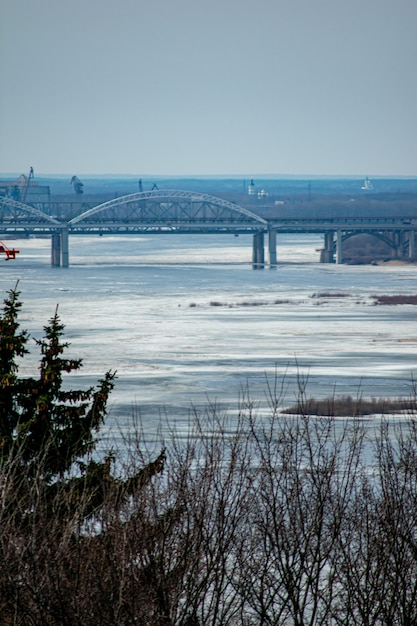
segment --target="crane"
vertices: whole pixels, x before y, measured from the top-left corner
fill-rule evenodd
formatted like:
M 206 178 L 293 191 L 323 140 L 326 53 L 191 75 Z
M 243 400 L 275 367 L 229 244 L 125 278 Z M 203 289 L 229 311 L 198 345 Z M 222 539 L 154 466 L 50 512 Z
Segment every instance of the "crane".
M 34 171 L 33 167 L 30 167 L 29 175 L 26 178 L 26 179 L 23 191 L 22 202 L 24 203 L 26 199 L 26 197 L 30 183 L 30 181 L 33 177 L 34 179 Z
M 84 193 L 83 186 L 84 188 L 84 184 L 80 181 L 78 177 L 74 175 L 71 179 L 70 184 L 72 184 L 74 188 L 75 194 L 80 195 Z
M 9 184 L 10 192 L 11 197 L 17 201 L 25 202 L 31 179 L 34 178 L 34 172 L 33 167 L 31 167 L 28 176 L 21 174 L 14 182 Z

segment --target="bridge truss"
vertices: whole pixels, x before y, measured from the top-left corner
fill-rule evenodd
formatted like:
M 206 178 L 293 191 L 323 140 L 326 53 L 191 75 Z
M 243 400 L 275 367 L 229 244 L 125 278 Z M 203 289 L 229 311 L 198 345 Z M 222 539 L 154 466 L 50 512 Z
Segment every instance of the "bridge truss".
M 221 230 L 252 232 L 267 225 L 266 220 L 246 209 L 228 201 L 210 195 L 177 190 L 156 190 L 127 195 L 106 202 L 94 207 L 75 217 L 67 223 L 71 231 L 86 232 L 96 231 L 105 232 L 139 232 L 150 231 L 187 232 L 211 232 Z
M 57 229 L 60 230 L 63 225 L 59 221 L 40 210 L 30 205 L 25 204 L 8 197 L 0 196 L 0 229 L 2 233 L 11 233 L 15 235 L 28 236 L 37 232 L 44 232 L 48 233 Z

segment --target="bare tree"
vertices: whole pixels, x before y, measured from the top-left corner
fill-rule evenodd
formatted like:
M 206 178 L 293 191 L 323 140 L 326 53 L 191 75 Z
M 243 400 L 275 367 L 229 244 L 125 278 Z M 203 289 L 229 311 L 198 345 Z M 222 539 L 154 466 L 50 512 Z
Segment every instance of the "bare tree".
M 311 419 L 307 416 L 288 417 L 276 414 L 272 417 L 268 426 L 254 422 L 252 426 L 252 435 L 256 443 L 256 454 L 259 459 L 259 468 L 252 483 L 253 495 L 248 525 L 248 541 L 242 545 L 242 569 L 246 574 L 241 583 L 244 597 L 256 624 L 326 624 L 337 592 L 333 555 L 353 488 L 359 463 L 363 434 L 357 422 L 350 429 L 347 425 L 338 432 L 333 419 Z
M 344 530 L 340 538 L 340 559 L 339 582 L 342 589 L 343 602 L 333 616 L 336 624 L 391 624 L 407 625 L 415 623 L 417 611 L 417 452 L 416 421 L 409 419 L 405 429 L 398 425 L 394 426 L 385 421 L 381 424 L 380 433 L 375 445 L 373 473 L 363 471 L 358 478 L 356 490 L 351 502 Z

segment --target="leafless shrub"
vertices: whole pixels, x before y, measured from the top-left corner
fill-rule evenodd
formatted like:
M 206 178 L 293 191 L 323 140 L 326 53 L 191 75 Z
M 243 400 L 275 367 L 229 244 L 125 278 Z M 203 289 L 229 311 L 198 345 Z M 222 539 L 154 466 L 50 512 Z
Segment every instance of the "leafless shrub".
M 381 305 L 395 305 L 406 304 L 417 305 L 417 295 L 413 296 L 414 295 L 373 295 L 372 297 L 376 304 Z
M 250 307 L 269 306 L 272 302 L 262 301 L 244 301 L 233 303 L 235 304 L 224 303 L 217 301 L 211 301 L 209 306 L 214 306 L 221 307 L 219 306 L 236 307 Z M 273 302 L 273 304 L 286 304 L 290 303 L 290 300 L 284 299 L 278 299 Z
M 310 297 L 315 298 L 338 298 L 351 297 L 351 294 L 349 294 L 341 292 L 317 292 L 319 293 L 315 293 Z
M 386 415 L 392 413 L 407 411 L 415 411 L 417 408 L 416 398 L 402 398 L 394 399 L 374 398 L 367 400 L 363 398 L 354 398 L 350 396 L 333 396 L 322 399 L 311 398 L 305 399 L 300 398 L 297 404 L 283 410 L 287 414 L 307 414 L 313 416 L 344 417 L 350 417 L 370 415 Z
M 411 624 L 415 621 L 417 597 L 417 444 L 416 423 L 414 419 L 405 428 L 397 424 L 394 433 L 387 422 L 382 422 L 379 436 L 375 444 L 375 472 L 361 472 L 348 508 L 346 522 L 338 539 L 335 565 L 341 594 L 333 609 L 333 620 L 335 624 L 381 625 L 390 624 Z
M 401 428 L 383 420 L 373 448 L 369 451 L 367 424 L 358 418 L 344 421 L 310 416 L 303 383 L 300 379 L 300 415 L 282 415 L 283 387 L 279 381 L 268 387 L 270 414 L 255 414 L 256 404 L 245 391 L 239 404 L 237 417 L 221 413 L 215 404 L 207 407 L 206 415 L 190 414 L 190 428 L 185 438 L 172 431 L 159 445 L 167 450 L 164 471 L 135 482 L 128 495 L 115 505 L 114 494 L 108 493 L 108 502 L 87 522 L 83 521 L 91 503 L 78 499 L 78 507 L 61 509 L 66 497 L 71 501 L 71 492 L 58 493 L 52 506 L 41 477 L 31 478 L 33 487 L 26 502 L 14 498 L 17 460 L 0 468 L 0 623 L 6 625 L 142 625 L 163 626 L 354 625 L 414 624 L 417 594 L 417 425 L 411 414 Z M 122 484 L 147 466 L 156 453 L 147 450 L 140 427 L 132 427 L 121 450 L 115 450 Z

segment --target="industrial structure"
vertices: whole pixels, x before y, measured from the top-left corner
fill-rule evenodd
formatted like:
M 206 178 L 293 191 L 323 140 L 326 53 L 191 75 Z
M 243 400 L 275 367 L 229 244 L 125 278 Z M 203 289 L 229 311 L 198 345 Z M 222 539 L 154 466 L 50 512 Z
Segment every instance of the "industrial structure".
M 16 258 L 16 254 L 20 253 L 20 250 L 18 250 L 14 248 L 9 248 L 6 244 L 1 241 L 0 242 L 0 255 L 4 255 L 5 260 L 11 260 Z
M 0 182 L 0 196 L 4 196 L 12 198 L 17 201 L 30 204 L 35 203 L 41 203 L 46 208 L 50 201 L 50 187 L 47 185 L 41 185 L 33 179 L 35 178 L 33 167 L 31 167 L 27 175 L 22 173 L 14 180 Z

